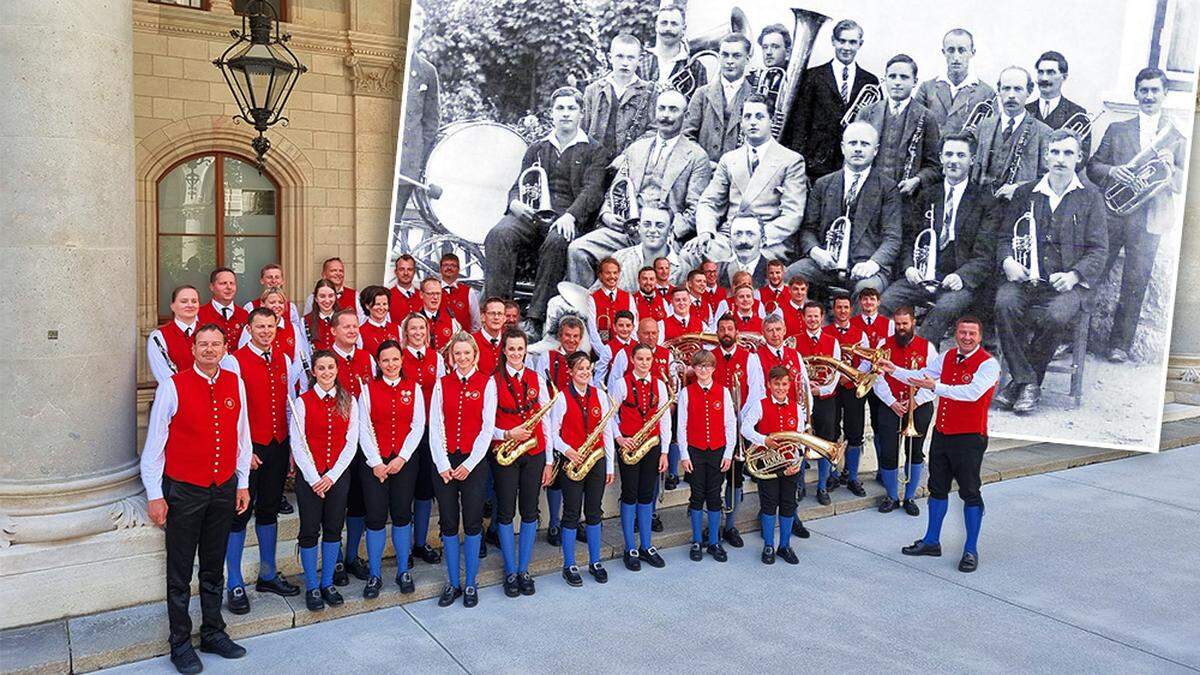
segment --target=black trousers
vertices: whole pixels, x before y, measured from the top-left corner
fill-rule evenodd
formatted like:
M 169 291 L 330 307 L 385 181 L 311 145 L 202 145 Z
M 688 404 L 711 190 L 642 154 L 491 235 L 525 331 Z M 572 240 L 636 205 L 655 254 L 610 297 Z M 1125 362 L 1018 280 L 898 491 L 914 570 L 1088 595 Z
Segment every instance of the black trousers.
M 794 517 L 797 507 L 797 487 L 800 473 L 790 476 L 780 474 L 777 478 L 758 481 L 758 493 L 760 501 L 760 515 L 778 515 L 782 517 Z
M 1147 289 L 1150 281 L 1161 235 L 1147 233 L 1144 215 L 1122 218 L 1109 215 L 1109 255 L 1106 267 L 1105 280 L 1123 247 L 1125 253 L 1118 300 L 1114 313 L 1114 319 L 1108 342 L 1109 349 L 1129 350 L 1135 335 Z
M 426 429 L 410 461 L 417 466 L 414 491 L 414 499 L 419 500 L 433 500 L 435 496 L 435 481 L 440 482 L 430 451 L 428 427 Z
M 546 465 L 544 452 L 532 455 L 527 452 L 509 466 L 504 466 L 497 462 L 494 453 L 489 452 L 489 460 L 492 469 L 496 503 L 496 522 L 506 525 L 513 523 L 518 507 L 522 522 L 536 521 L 539 517 L 539 500 L 542 476 Z
M 353 467 L 348 467 L 325 495 L 324 499 L 318 496 L 302 476 L 295 481 L 295 490 L 300 521 L 298 539 L 298 543 L 301 548 L 310 548 L 317 545 L 319 540 L 325 542 L 340 542 L 347 512 L 347 501 L 352 481 L 349 474 Z
M 696 510 L 721 511 L 722 507 L 721 489 L 724 479 L 721 469 L 723 449 L 705 450 L 689 445 L 687 452 L 693 466 L 689 479 L 690 492 L 689 499 L 689 509 Z
M 814 396 L 812 410 L 812 423 L 814 434 L 823 439 L 831 441 L 836 441 L 838 437 L 838 429 L 839 423 L 837 409 L 836 397 L 820 398 Z
M 996 292 L 996 324 L 1003 357 L 1013 382 L 1019 384 L 1041 384 L 1048 364 L 1061 341 L 1062 334 L 1081 311 L 1084 296 L 1082 287 L 1077 287 L 1065 293 L 1059 293 L 1047 282 L 1036 284 L 1005 281 Z
M 962 434 L 946 435 L 934 429 L 930 448 L 928 489 L 930 498 L 944 499 L 948 497 L 952 479 L 958 483 L 958 494 L 965 504 L 975 506 L 982 506 L 980 470 L 984 453 L 988 444 L 988 437 L 978 434 Z
M 925 315 L 917 331 L 919 335 L 932 343 L 935 347 L 940 344 L 946 333 L 956 321 L 970 310 L 975 299 L 976 291 L 965 287 L 957 291 L 942 289 L 934 296 L 922 287 L 914 285 L 901 275 L 897 280 L 888 286 L 881 299 L 881 313 L 890 316 L 897 308 L 907 305 L 915 307 L 929 300 L 934 300 L 935 304 Z
M 595 464 L 582 481 L 575 481 L 567 477 L 564 472 L 560 470 L 563 496 L 561 523 L 562 529 L 575 529 L 579 527 L 581 511 L 586 525 L 600 525 L 602 518 L 602 502 L 605 489 L 606 473 L 606 461 L 602 459 Z
M 260 466 L 250 472 L 248 482 L 250 501 L 250 508 L 240 514 L 236 514 L 231 527 L 231 531 L 240 532 L 245 530 L 252 514 L 257 525 L 269 525 L 277 523 L 279 509 L 289 468 L 290 446 L 287 438 L 282 441 L 273 441 L 266 445 L 252 444 L 253 452 L 260 460 Z
M 879 416 L 879 423 L 875 431 L 880 443 L 880 469 L 893 470 L 899 467 L 900 440 L 899 435 L 901 420 L 889 406 L 882 406 Z M 933 415 L 935 402 L 927 402 L 917 407 L 914 418 L 914 425 L 920 435 L 907 440 L 908 456 L 912 464 L 920 464 L 924 462 L 924 454 L 923 449 L 926 437 Z
M 188 611 L 193 562 L 199 554 L 199 593 L 202 619 L 200 634 L 202 638 L 223 632 L 226 628 L 221 613 L 225 549 L 236 507 L 236 475 L 220 485 L 202 487 L 163 477 L 163 495 L 168 507 L 165 529 L 166 567 L 166 589 L 170 632 L 169 643 L 173 649 L 190 641 L 192 623 Z
M 860 447 L 863 443 L 865 425 L 866 401 L 857 397 L 854 389 L 843 387 L 839 384 L 833 399 L 835 403 L 835 421 L 834 425 L 835 433 L 840 426 L 849 447 Z
M 568 259 L 568 242 L 558 233 L 550 231 L 550 226 L 507 214 L 486 235 L 484 246 L 486 253 L 486 297 L 512 298 L 514 294 L 515 274 L 519 262 L 534 257 L 537 261 L 533 294 L 526 316 L 538 321 L 545 320 L 548 300 L 557 293 L 557 284 L 565 279 Z M 584 234 L 587 223 L 577 223 L 577 234 Z
M 486 467 L 480 462 L 463 481 L 451 480 L 447 483 L 438 477 L 435 489 L 439 512 L 439 526 L 441 535 L 449 537 L 457 536 L 461 519 L 463 532 L 468 536 L 477 535 L 482 532 L 482 516 L 486 487 Z M 448 456 L 451 468 L 456 468 L 467 459 L 468 454 L 451 452 Z
M 415 461 L 408 461 L 399 472 L 390 475 L 381 483 L 365 461 L 360 465 L 362 494 L 365 505 L 365 527 L 370 530 L 384 529 L 390 515 L 393 525 L 399 527 L 407 525 L 412 522 L 413 508 L 413 496 L 419 467 Z M 390 460 L 385 458 L 384 464 Z
M 621 492 L 620 501 L 625 504 L 653 504 L 655 496 L 655 489 L 658 479 L 658 467 L 663 449 L 656 444 L 640 461 L 633 465 L 626 465 L 618 456 L 617 463 L 619 469 L 621 481 Z
M 349 474 L 350 484 L 347 497 L 346 512 L 346 517 L 364 517 L 366 513 L 366 507 L 363 494 L 362 470 L 365 466 L 365 457 L 360 448 L 356 448 L 355 455 L 350 465 L 342 476 Z

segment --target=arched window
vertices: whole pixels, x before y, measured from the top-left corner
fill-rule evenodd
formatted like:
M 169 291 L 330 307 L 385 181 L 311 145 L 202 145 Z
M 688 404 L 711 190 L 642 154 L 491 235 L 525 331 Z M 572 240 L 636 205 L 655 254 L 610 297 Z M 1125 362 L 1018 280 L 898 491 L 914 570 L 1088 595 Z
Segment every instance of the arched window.
M 170 316 L 171 289 L 183 283 L 198 287 L 202 299 L 207 297 L 208 275 L 214 267 L 225 266 L 234 270 L 238 283 L 237 303 L 241 305 L 256 296 L 261 265 L 280 261 L 279 192 L 274 180 L 258 171 L 250 160 L 226 153 L 210 153 L 187 158 L 166 171 L 157 181 L 157 262 L 158 314 L 161 321 Z

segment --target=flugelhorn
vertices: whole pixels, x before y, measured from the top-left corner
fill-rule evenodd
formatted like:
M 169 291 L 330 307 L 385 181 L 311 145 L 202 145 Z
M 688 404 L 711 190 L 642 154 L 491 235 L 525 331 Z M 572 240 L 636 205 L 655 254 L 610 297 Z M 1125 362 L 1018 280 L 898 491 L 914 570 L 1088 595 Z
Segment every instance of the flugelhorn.
M 1013 226 L 1011 243 L 1013 259 L 1026 270 L 1029 276 L 1029 281 L 1035 285 L 1041 280 L 1039 260 L 1037 224 L 1034 212 L 1034 205 L 1032 201 L 1027 212 L 1017 219 Z
M 862 87 L 852 103 L 847 110 L 841 120 L 841 127 L 846 127 L 855 120 L 859 112 L 863 109 L 881 100 L 882 100 L 882 90 L 879 85 L 871 84 Z
M 836 382 L 839 376 L 845 376 L 855 388 L 856 397 L 862 398 L 871 390 L 878 375 L 874 372 L 862 372 L 838 358 L 822 355 L 803 356 L 810 380 L 817 384 L 819 388 L 827 387 Z
M 558 216 L 553 209 L 549 186 L 548 175 L 538 159 L 532 165 L 521 172 L 518 178 L 518 195 L 520 200 L 534 211 L 534 219 L 547 223 L 552 221 Z
M 925 213 L 927 227 L 919 232 L 914 240 L 913 259 L 913 265 L 921 279 L 921 286 L 930 294 L 935 293 L 940 284 L 937 279 L 937 260 L 939 244 L 938 232 L 934 224 L 934 205 L 930 204 L 929 208 Z
M 1128 168 L 1135 168 L 1134 179 L 1130 184 L 1115 182 L 1105 191 L 1104 199 L 1107 206 L 1116 215 L 1127 215 L 1139 209 L 1163 189 L 1169 186 L 1175 171 L 1173 165 L 1159 156 L 1160 151 L 1169 149 L 1183 137 L 1169 120 L 1166 125 L 1154 138 L 1150 145 L 1142 150 L 1124 165 Z
M 991 100 L 985 100 L 975 104 L 965 119 L 961 131 L 975 131 L 983 120 L 995 114 L 995 103 Z
M 835 442 L 826 440 L 811 434 L 797 431 L 781 431 L 767 435 L 779 445 L 774 449 L 768 448 L 765 444 L 752 446 L 746 453 L 746 471 L 759 480 L 768 480 L 774 478 L 791 467 L 799 465 L 806 459 L 826 459 L 836 465 L 845 453 L 846 441 Z
M 670 392 L 667 401 L 660 407 L 646 420 L 641 428 L 630 438 L 632 450 L 620 448 L 620 460 L 627 465 L 634 465 L 643 459 L 659 442 L 659 425 L 662 418 L 676 401 L 676 392 Z
M 826 231 L 825 250 L 835 261 L 834 272 L 841 277 L 848 276 L 850 271 L 850 252 L 852 223 L 847 214 L 835 219 Z
M 611 185 L 606 195 L 606 208 L 621 221 L 622 231 L 628 232 L 637 225 L 640 220 L 640 209 L 638 202 L 636 190 L 628 172 L 627 165 L 623 165 Z
M 503 441 L 494 448 L 497 463 L 503 466 L 510 466 L 521 456 L 535 448 L 537 443 L 536 428 L 543 418 L 552 408 L 563 393 L 558 392 L 547 403 L 536 411 L 526 420 L 518 426 L 531 433 L 531 437 L 522 442 L 512 439 Z
M 754 40 L 744 11 L 736 6 L 731 9 L 729 22 L 720 24 L 689 40 L 687 44 L 690 56 L 684 68 L 667 80 L 670 87 L 679 91 L 690 99 L 698 84 L 692 72 L 693 66 L 703 58 L 719 59 L 718 47 L 723 37 L 731 33 L 743 35 L 753 44 Z

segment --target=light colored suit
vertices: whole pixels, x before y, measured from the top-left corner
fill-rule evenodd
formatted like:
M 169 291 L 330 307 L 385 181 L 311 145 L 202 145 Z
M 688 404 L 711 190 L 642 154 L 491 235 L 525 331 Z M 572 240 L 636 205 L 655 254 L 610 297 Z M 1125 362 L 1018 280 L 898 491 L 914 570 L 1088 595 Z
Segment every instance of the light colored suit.
M 683 134 L 697 141 L 707 154 L 711 161 L 716 162 L 724 153 L 737 147 L 740 135 L 741 113 L 743 102 L 754 91 L 748 80 L 744 79 L 733 101 L 726 102 L 722 79 L 719 75 L 717 79 L 699 88 L 691 98 L 684 121 Z
M 1020 124 L 1016 126 L 1007 144 L 1003 141 L 1002 117 L 999 113 L 983 120 L 977 129 L 978 147 L 972 169 L 972 179 L 988 189 L 995 190 L 1007 183 L 1005 174 L 1011 157 L 1021 136 L 1028 131 L 1027 139 L 1022 149 L 1021 162 L 1014 182 L 1018 184 L 1036 180 L 1046 173 L 1044 155 L 1050 128 L 1027 112 Z
M 943 76 L 921 82 L 912 98 L 930 111 L 938 121 L 940 135 L 960 131 L 967 117 L 977 104 L 984 101 L 994 101 L 996 94 L 992 87 L 981 81 L 976 81 L 959 89 L 956 96 L 952 98 L 950 84 Z

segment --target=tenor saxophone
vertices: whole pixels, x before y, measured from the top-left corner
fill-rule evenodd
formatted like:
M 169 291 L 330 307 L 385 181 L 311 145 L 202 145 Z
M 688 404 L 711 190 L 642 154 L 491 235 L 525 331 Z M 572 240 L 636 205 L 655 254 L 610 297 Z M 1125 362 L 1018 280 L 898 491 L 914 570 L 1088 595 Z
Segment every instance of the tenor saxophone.
M 605 428 L 617 410 L 617 405 L 609 399 L 609 410 L 602 418 L 599 424 L 589 434 L 577 450 L 582 460 L 577 464 L 563 458 L 561 462 L 563 471 L 569 479 L 578 482 L 584 480 L 596 463 L 605 457 L 605 449 L 603 445 L 603 435 Z
M 519 457 L 533 449 L 537 443 L 537 437 L 534 435 L 522 442 L 512 439 L 503 441 L 494 447 L 497 463 L 503 466 L 511 466 Z M 559 392 L 546 404 L 533 413 L 530 417 L 518 426 L 532 434 L 542 419 L 551 409 L 562 394 Z
M 643 459 L 647 453 L 657 445 L 659 441 L 658 427 L 661 420 L 676 400 L 676 392 L 671 392 L 666 402 L 649 417 L 641 428 L 631 437 L 633 450 L 620 449 L 620 460 L 627 465 L 634 465 Z

